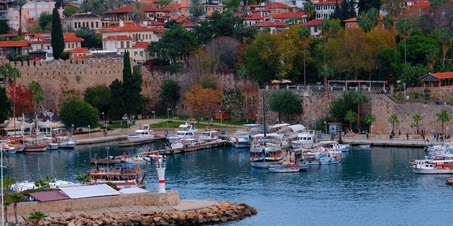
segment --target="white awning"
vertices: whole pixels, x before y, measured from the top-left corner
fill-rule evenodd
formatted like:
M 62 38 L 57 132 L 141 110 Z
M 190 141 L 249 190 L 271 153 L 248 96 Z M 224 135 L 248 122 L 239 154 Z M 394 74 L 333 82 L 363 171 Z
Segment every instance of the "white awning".
M 303 125 L 297 124 L 296 125 L 292 125 L 288 126 L 290 128 L 294 131 L 305 131 L 305 127 Z
M 103 185 L 96 185 L 86 186 L 74 187 L 60 188 L 61 191 L 72 199 L 79 198 L 93 197 L 104 196 L 118 195 L 122 194 L 109 186 L 105 184 L 101 184 Z
M 269 127 L 271 128 L 278 128 L 286 126 L 289 126 L 291 124 L 282 123 L 284 124 L 276 124 L 272 126 Z
M 146 193 L 150 191 L 148 191 L 137 187 L 134 187 L 130 188 L 124 188 L 119 191 L 122 194 L 127 194 L 142 193 Z

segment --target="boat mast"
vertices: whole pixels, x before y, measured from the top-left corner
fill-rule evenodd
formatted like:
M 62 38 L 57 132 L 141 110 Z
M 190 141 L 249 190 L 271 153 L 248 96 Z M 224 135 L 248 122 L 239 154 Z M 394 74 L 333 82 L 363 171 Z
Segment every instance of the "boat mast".
M 263 107 L 262 105 L 263 111 L 263 119 L 264 133 L 264 137 L 266 137 L 266 124 L 265 120 L 266 121 L 265 106 L 265 97 L 263 92 Z

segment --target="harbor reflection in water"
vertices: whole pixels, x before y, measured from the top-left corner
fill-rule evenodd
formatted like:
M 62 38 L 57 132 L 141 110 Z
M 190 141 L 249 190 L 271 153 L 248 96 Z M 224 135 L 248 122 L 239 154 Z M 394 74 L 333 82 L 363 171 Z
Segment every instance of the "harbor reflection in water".
M 181 199 L 196 199 L 229 200 L 233 202 L 243 202 L 258 209 L 258 214 L 239 222 L 231 222 L 224 225 L 405 225 L 439 225 L 450 220 L 450 211 L 453 207 L 453 203 L 448 201 L 453 190 L 444 184 L 449 175 L 416 175 L 408 167 L 413 159 L 423 159 L 423 152 L 421 148 L 373 148 L 366 150 L 359 150 L 355 148 L 348 153 L 344 153 L 342 163 L 333 165 L 310 166 L 307 173 L 284 174 L 272 173 L 265 169 L 256 169 L 249 166 L 249 149 L 236 149 L 228 147 L 176 155 L 167 157 L 166 189 L 179 190 Z M 89 160 L 95 153 L 101 158 L 106 156 L 105 146 L 110 146 L 109 155 L 132 154 L 158 148 L 161 144 L 155 144 L 137 147 L 120 148 L 113 143 L 88 146 L 77 146 L 75 150 L 59 150 L 42 153 L 30 153 L 10 155 L 5 156 L 6 174 L 11 174 L 17 181 L 34 180 L 49 175 L 57 179 L 75 181 L 76 177 L 82 173 L 87 173 L 96 166 L 89 165 Z M 153 186 L 158 187 L 157 173 L 153 163 L 134 164 L 146 173 L 147 189 L 152 190 Z

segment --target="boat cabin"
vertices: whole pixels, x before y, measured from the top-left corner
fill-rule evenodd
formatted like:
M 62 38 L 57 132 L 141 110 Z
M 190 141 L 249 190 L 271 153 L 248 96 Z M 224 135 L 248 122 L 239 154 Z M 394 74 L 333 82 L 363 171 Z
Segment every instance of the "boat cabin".
M 120 164 L 116 164 L 114 168 L 106 169 L 98 169 L 91 171 L 90 176 L 92 183 L 105 183 L 109 182 L 117 184 L 120 187 L 135 187 L 139 185 L 140 176 L 142 172 L 140 168 L 130 168 L 126 166 L 131 163 L 124 163 Z M 141 188 L 144 184 L 140 184 Z

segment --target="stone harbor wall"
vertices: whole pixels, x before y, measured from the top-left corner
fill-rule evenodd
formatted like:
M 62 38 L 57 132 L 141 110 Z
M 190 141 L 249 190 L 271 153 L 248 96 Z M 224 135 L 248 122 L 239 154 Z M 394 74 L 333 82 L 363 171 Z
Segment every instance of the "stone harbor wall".
M 170 190 L 165 193 L 152 192 L 132 194 L 124 194 L 112 196 L 94 197 L 89 198 L 71 199 L 60 200 L 45 202 L 36 201 L 34 202 L 22 202 L 17 204 L 17 215 L 27 215 L 34 211 L 40 211 L 45 213 L 58 212 L 67 212 L 78 211 L 102 208 L 125 206 L 173 206 L 180 203 L 179 195 L 179 191 Z M 10 207 L 11 211 L 8 211 L 8 217 L 14 217 L 14 212 Z

